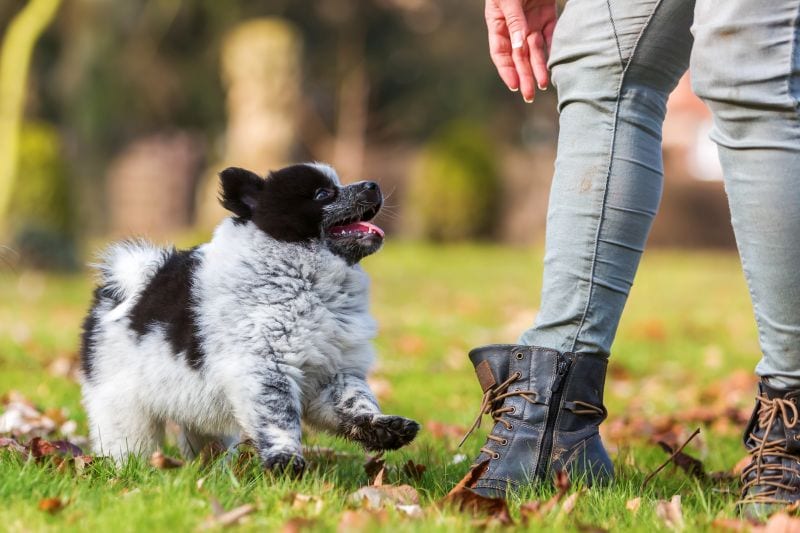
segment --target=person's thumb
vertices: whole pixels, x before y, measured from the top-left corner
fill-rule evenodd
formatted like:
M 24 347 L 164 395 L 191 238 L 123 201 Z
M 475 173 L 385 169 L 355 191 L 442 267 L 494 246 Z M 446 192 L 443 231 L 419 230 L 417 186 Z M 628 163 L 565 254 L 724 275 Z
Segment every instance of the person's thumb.
M 505 19 L 513 49 L 524 49 L 529 31 L 521 0 L 499 0 L 498 5 L 502 12 Z

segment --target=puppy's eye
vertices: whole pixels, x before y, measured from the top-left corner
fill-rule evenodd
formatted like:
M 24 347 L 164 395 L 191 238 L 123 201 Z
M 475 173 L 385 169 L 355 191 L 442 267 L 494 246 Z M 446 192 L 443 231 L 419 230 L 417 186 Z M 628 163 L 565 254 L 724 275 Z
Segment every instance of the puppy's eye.
M 334 195 L 334 191 L 331 189 L 325 188 L 317 189 L 314 195 L 314 199 L 317 201 L 324 201 L 332 199 Z

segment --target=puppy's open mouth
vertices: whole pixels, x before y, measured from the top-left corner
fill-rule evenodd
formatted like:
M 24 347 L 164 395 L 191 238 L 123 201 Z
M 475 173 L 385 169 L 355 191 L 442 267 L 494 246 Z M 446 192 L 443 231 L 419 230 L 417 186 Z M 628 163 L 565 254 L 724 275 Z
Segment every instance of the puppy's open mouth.
M 384 231 L 374 224 L 368 221 L 376 216 L 378 212 L 378 208 L 371 208 L 359 216 L 355 216 L 337 221 L 330 226 L 326 231 L 327 235 L 331 238 L 359 238 L 367 236 L 376 236 L 382 240 L 384 237 Z

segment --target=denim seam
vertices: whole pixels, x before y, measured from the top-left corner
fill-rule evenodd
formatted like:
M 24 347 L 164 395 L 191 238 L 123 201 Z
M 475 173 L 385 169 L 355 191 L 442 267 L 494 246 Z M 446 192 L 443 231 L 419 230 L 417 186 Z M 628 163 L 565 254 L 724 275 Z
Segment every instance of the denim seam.
M 798 47 L 798 39 L 800 36 L 798 33 L 798 26 L 800 26 L 800 5 L 798 5 L 797 13 L 796 13 L 793 27 L 794 31 L 790 56 L 789 75 L 787 78 L 787 91 L 789 96 L 794 102 L 795 113 L 797 114 L 800 107 L 800 102 L 795 95 L 794 88 L 798 85 L 794 75 L 797 64 L 795 57 Z
M 634 59 L 640 41 L 652 21 L 653 17 L 662 4 L 662 0 L 658 1 L 645 22 L 634 43 L 627 61 L 623 60 L 620 42 L 615 23 L 611 6 L 611 0 L 606 0 L 609 18 L 620 59 L 620 65 L 622 69 L 618 86 L 614 111 L 611 143 L 609 154 L 600 215 L 594 239 L 594 247 L 590 266 L 588 294 L 584 309 L 569 351 L 575 352 L 579 337 L 584 326 L 591 304 L 594 291 L 596 285 L 594 279 L 596 269 L 599 246 L 606 209 L 608 190 L 613 164 L 613 159 L 616 143 L 617 128 L 619 120 L 619 108 L 627 71 Z

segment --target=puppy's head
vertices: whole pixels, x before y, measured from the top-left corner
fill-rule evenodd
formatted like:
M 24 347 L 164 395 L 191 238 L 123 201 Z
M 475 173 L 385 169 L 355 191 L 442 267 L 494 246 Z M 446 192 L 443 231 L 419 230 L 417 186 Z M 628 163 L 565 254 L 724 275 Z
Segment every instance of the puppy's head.
M 221 202 L 224 207 L 234 213 L 240 222 L 251 221 L 260 229 L 275 239 L 286 242 L 308 242 L 316 239 L 325 242 L 330 250 L 352 264 L 377 251 L 383 242 L 383 231 L 368 221 L 376 216 L 384 200 L 377 183 L 365 181 L 342 186 L 334 170 L 329 166 L 318 164 L 299 164 L 271 172 L 265 179 L 248 170 L 232 167 L 221 172 Z

